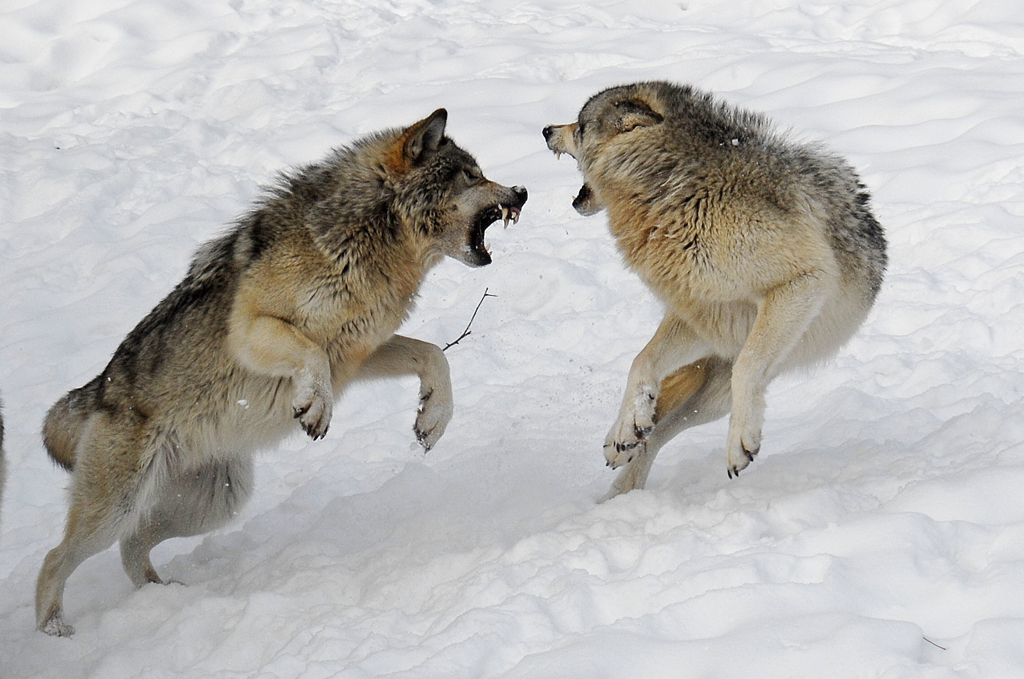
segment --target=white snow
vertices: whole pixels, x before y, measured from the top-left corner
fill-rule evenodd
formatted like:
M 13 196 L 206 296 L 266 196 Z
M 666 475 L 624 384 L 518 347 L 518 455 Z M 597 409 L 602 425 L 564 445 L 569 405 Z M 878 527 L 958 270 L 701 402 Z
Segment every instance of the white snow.
M 1024 676 L 1024 136 L 1024 12 L 1009 0 L 688 0 L 680 1 L 431 0 L 5 0 L 0 10 L 0 365 L 10 471 L 0 522 L 0 678 L 28 678 L 629 678 L 840 677 L 1014 678 Z M 313 160 L 369 131 L 412 123 L 442 105 L 449 109 L 449 132 L 496 182 L 527 185 L 531 195 L 517 226 L 487 234 L 495 263 L 477 271 L 449 261 L 432 272 L 404 333 L 443 345 L 460 334 L 485 290 L 489 290 L 468 336 L 449 350 L 457 412 L 443 440 L 425 457 L 414 443 L 415 380 L 359 385 L 342 397 L 328 438 L 315 444 L 298 433 L 259 461 L 255 496 L 233 524 L 203 537 L 168 541 L 153 551 L 161 575 L 185 584 L 132 589 L 114 548 L 86 561 L 68 581 L 65 609 L 77 635 L 59 640 L 34 631 L 33 590 L 41 559 L 61 539 L 68 477 L 47 460 L 38 432 L 46 408 L 100 371 L 123 336 L 181 279 L 195 247 L 221 231 L 282 168 Z M 615 475 L 605 468 L 600 444 L 618 409 L 630 361 L 657 327 L 659 304 L 620 263 L 602 217 L 580 218 L 569 205 L 580 180 L 573 164 L 546 151 L 541 127 L 572 120 L 588 95 L 613 84 L 657 77 L 693 83 L 835 149 L 859 168 L 890 241 L 891 266 L 881 296 L 865 327 L 829 366 L 779 381 L 770 390 L 762 453 L 737 481 L 726 478 L 723 421 L 684 433 L 661 453 L 646 490 L 596 505 Z

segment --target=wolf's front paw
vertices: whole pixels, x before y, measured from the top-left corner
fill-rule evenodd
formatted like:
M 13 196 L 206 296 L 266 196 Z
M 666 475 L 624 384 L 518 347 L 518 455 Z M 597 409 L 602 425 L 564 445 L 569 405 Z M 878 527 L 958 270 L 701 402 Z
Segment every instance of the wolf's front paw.
M 318 396 L 304 404 L 297 402 L 293 403 L 293 412 L 303 429 L 312 440 L 318 440 L 324 437 L 327 433 L 332 415 L 332 407 L 329 400 Z
M 312 440 L 322 439 L 327 433 L 332 416 L 333 400 L 323 387 L 312 383 L 298 390 L 292 404 L 294 417 L 298 420 L 303 429 Z
M 430 451 L 443 434 L 453 414 L 453 402 L 450 384 L 446 385 L 438 384 L 432 389 L 421 391 L 418 412 L 414 428 L 417 439 L 426 451 Z
M 604 452 L 608 466 L 614 469 L 629 463 L 637 456 L 643 453 L 646 447 L 647 439 L 655 425 L 655 416 L 656 394 L 647 390 L 641 390 L 623 411 L 607 435 L 604 446 Z
M 738 478 L 740 472 L 748 466 L 759 452 L 761 444 L 761 433 L 760 429 L 743 432 L 739 426 L 730 426 L 726 452 L 727 460 L 727 473 L 730 478 Z
M 613 436 L 609 434 L 604 445 L 604 450 L 607 466 L 613 469 L 632 462 L 634 458 L 643 454 L 646 449 L 646 438 L 641 438 L 635 430 L 633 434 L 622 436 Z
M 608 467 L 615 469 L 623 465 L 631 463 L 635 458 L 644 454 L 646 450 L 647 439 L 653 428 L 653 422 L 630 420 L 616 424 L 609 433 L 604 444 L 604 452 Z

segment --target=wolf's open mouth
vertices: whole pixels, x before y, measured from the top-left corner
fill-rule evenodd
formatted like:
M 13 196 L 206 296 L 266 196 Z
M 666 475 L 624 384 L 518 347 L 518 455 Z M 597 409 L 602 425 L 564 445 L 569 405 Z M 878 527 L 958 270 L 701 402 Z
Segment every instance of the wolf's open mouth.
M 491 259 L 485 243 L 484 235 L 487 228 L 492 224 L 500 220 L 504 223 L 506 229 L 510 222 L 514 224 L 518 222 L 521 210 L 518 206 L 499 204 L 485 209 L 481 211 L 471 232 L 469 246 L 483 263 L 490 263 Z
M 573 201 L 573 205 L 578 211 L 591 197 L 591 190 L 588 184 L 584 183 L 581 187 L 577 195 Z

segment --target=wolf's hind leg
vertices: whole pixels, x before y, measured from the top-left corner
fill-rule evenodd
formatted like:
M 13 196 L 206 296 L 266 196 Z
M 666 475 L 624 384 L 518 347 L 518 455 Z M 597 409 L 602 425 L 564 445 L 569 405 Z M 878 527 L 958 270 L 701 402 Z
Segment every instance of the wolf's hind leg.
M 638 446 L 637 453 L 622 469 L 606 495 L 602 498 L 602 502 L 621 494 L 644 487 L 654 460 L 661 448 L 684 429 L 714 421 L 728 414 L 730 407 L 730 392 L 731 362 L 717 357 L 708 357 L 680 368 L 662 381 L 656 408 L 656 424 L 644 445 Z
M 143 513 L 135 530 L 121 540 L 120 548 L 124 569 L 136 587 L 149 583 L 163 583 L 153 567 L 149 555 L 153 547 L 168 538 L 198 535 L 218 528 L 231 519 L 250 497 L 253 484 L 253 466 L 250 458 L 241 458 L 230 462 L 212 461 L 172 476 L 161 485 L 157 499 L 151 509 Z
M 147 435 L 143 422 L 101 413 L 97 417 L 80 448 L 73 476 L 69 511 L 63 541 L 48 553 L 39 574 L 36 593 L 36 620 L 38 629 L 52 635 L 69 636 L 75 631 L 63 618 L 63 593 L 67 579 L 83 561 L 113 544 L 137 514 L 141 488 L 146 482 L 150 469 L 138 470 L 138 462 L 146 451 Z
M 71 636 L 75 629 L 64 620 L 62 599 L 66 581 L 77 567 L 87 558 L 109 547 L 116 540 L 116 529 L 110 516 L 85 515 L 73 512 L 69 517 L 66 535 L 64 541 L 48 553 L 39 574 L 36 593 L 36 615 L 37 629 L 53 636 Z

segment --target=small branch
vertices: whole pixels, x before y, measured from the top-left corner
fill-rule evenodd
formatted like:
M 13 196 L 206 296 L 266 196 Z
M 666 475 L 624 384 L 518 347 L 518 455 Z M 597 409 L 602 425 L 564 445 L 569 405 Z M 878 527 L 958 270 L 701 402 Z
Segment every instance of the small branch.
M 933 646 L 943 651 L 947 650 L 948 649 L 932 641 L 926 637 L 923 637 L 924 640 Z
M 488 297 L 496 297 L 496 295 L 491 294 L 488 292 L 489 288 L 485 288 L 483 295 L 477 305 L 466 327 L 459 337 L 445 346 L 441 351 L 444 351 L 453 346 L 460 343 L 460 341 L 471 334 L 471 330 L 470 329 L 484 300 Z

